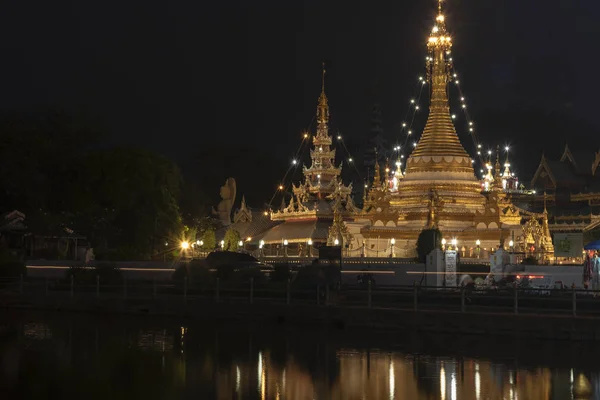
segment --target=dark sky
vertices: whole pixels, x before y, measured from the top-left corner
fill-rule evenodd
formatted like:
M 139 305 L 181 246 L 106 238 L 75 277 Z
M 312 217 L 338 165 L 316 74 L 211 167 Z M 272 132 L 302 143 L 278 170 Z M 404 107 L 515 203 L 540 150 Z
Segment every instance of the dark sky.
M 287 162 L 298 145 L 301 131 L 311 123 L 320 87 L 321 61 L 327 62 L 327 88 L 334 125 L 356 149 L 368 131 L 373 102 L 380 102 L 387 136 L 395 137 L 424 64 L 426 38 L 435 17 L 436 0 L 375 0 L 364 2 L 312 0 L 146 1 L 81 0 L 75 1 L 22 0 L 5 2 L 0 9 L 0 42 L 2 46 L 0 106 L 3 110 L 57 108 L 86 113 L 101 123 L 115 144 L 140 143 L 183 162 L 202 151 L 222 155 L 222 148 L 235 147 L 247 164 L 254 149 Z M 515 142 L 515 156 L 539 159 L 542 149 L 558 153 L 568 137 L 597 150 L 600 140 L 591 134 L 600 124 L 597 119 L 600 83 L 597 76 L 600 3 L 593 0 L 506 0 L 502 1 L 448 0 L 448 25 L 454 37 L 454 59 L 473 119 L 478 125 L 479 137 L 484 143 Z M 543 113 L 553 112 L 568 117 L 564 132 L 554 131 L 549 144 L 547 129 L 515 112 L 514 108 L 537 108 Z M 211 169 L 220 182 L 241 166 L 233 161 Z

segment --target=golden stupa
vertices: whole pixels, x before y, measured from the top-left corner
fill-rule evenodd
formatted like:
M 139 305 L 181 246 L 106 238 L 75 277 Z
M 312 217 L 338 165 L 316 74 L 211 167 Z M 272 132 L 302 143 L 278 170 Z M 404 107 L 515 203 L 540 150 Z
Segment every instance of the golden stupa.
M 451 117 L 448 95 L 448 86 L 452 79 L 452 38 L 447 29 L 440 1 L 438 0 L 438 13 L 435 24 L 428 39 L 427 75 L 430 91 L 429 115 L 422 135 L 408 159 L 403 174 L 398 159 L 395 188 L 390 186 L 388 179 L 379 177 L 380 169 L 376 164 L 376 175 L 372 186 L 366 195 L 362 215 L 350 224 L 351 231 L 358 242 L 355 246 L 362 247 L 365 256 L 373 256 L 388 252 L 392 255 L 409 257 L 414 255 L 416 241 L 422 229 L 438 227 L 449 245 L 454 238 L 458 248 L 471 255 L 476 247 L 492 251 L 506 242 L 506 248 L 515 235 L 522 235 L 521 216 L 503 189 L 503 178 L 497 154 L 495 178 L 491 173 L 491 156 L 488 165 L 490 175 L 487 183 L 480 181 L 475 174 L 472 158 L 461 144 Z M 384 172 L 389 173 L 389 165 Z

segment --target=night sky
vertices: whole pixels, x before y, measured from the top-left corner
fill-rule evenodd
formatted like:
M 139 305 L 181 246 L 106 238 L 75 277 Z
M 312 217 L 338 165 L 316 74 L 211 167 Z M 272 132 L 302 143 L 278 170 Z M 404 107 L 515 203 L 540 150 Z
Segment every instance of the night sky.
M 342 132 L 350 149 L 359 149 L 370 126 L 372 104 L 381 103 L 385 132 L 391 142 L 395 139 L 424 66 L 426 38 L 435 18 L 436 0 L 406 0 L 357 2 L 337 1 L 157 1 L 133 2 L 108 0 L 64 1 L 23 0 L 3 3 L 0 12 L 0 42 L 2 46 L 0 105 L 3 111 L 58 109 L 86 114 L 104 129 L 109 143 L 144 146 L 163 153 L 183 165 L 191 179 L 206 180 L 210 190 L 219 191 L 213 184 L 233 175 L 242 191 L 249 192 L 255 204 L 268 198 L 299 144 L 301 131 L 311 124 L 320 88 L 321 61 L 327 63 L 327 91 L 331 105 L 332 128 Z M 533 0 L 452 0 L 446 2 L 448 26 L 454 38 L 454 60 L 480 140 L 487 144 L 511 143 L 518 167 L 527 172 L 536 165 L 543 149 L 552 156 L 560 152 L 568 137 L 572 147 L 600 149 L 597 94 L 600 90 L 597 74 L 600 3 L 592 0 L 553 1 Z M 462 140 L 466 138 L 463 120 L 456 123 Z M 471 154 L 473 145 L 463 140 Z M 247 165 L 267 166 L 260 170 Z M 422 122 L 414 128 L 420 133 Z

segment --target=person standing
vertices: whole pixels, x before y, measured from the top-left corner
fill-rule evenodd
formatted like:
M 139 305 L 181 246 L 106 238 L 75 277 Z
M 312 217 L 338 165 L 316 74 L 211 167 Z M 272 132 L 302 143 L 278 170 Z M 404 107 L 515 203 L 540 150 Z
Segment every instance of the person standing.
M 585 259 L 585 261 L 583 265 L 583 285 L 586 290 L 589 288 L 589 284 L 592 277 L 592 260 L 591 253 L 587 253 Z
M 593 257 L 591 261 L 592 267 L 592 276 L 593 290 L 596 292 L 600 290 L 600 259 L 598 255 L 597 251 L 595 251 Z M 597 293 L 594 293 L 594 297 L 596 297 Z

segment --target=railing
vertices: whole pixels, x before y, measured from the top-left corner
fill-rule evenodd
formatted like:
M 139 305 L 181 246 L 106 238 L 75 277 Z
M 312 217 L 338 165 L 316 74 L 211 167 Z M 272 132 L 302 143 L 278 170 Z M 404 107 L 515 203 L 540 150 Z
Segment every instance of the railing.
M 84 303 L 90 300 L 136 301 L 222 303 L 243 303 L 273 305 L 301 305 L 390 309 L 421 311 L 456 312 L 465 313 L 475 312 L 493 314 L 583 316 L 600 318 L 600 300 L 595 298 L 600 293 L 588 290 L 563 289 L 509 288 L 500 289 L 446 288 L 419 286 L 376 286 L 368 282 L 362 285 L 344 285 L 337 288 L 332 285 L 303 284 L 298 282 L 270 282 L 251 279 L 244 282 L 228 282 L 217 279 L 201 284 L 189 284 L 187 279 L 179 283 L 135 282 L 122 281 L 115 284 L 102 284 L 99 277 L 95 283 L 77 283 L 73 278 L 59 281 L 43 280 L 29 280 L 22 278 L 0 278 L 0 304 L 6 305 L 18 297 L 20 304 L 24 302 L 43 304 L 53 299 Z

